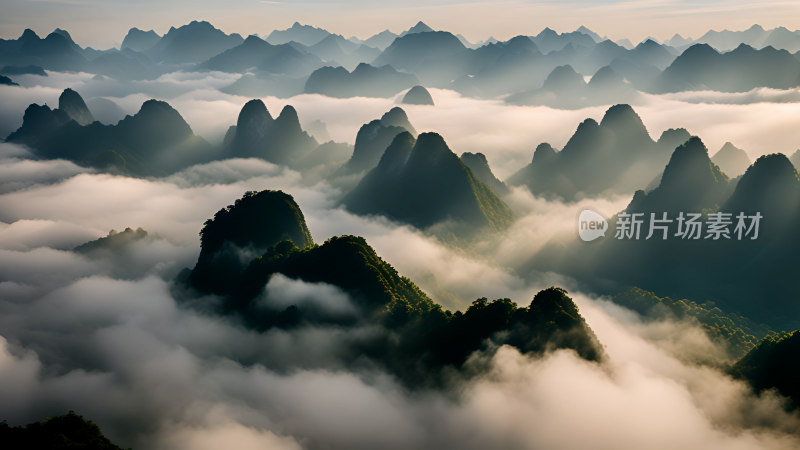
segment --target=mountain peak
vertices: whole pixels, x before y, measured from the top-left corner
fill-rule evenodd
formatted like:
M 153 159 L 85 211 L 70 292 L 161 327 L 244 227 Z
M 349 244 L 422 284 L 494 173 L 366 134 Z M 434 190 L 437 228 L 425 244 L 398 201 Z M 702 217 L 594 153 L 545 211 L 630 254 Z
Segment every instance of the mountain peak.
M 404 96 L 401 103 L 405 104 L 426 105 L 434 105 L 433 99 L 430 93 L 424 87 L 420 85 L 416 85 L 409 90 Z
M 23 32 L 19 39 L 20 41 L 27 40 L 38 40 L 40 39 L 38 35 L 31 29 L 30 28 L 26 28 Z
M 698 136 L 692 136 L 689 140 L 675 149 L 663 173 L 659 189 L 665 188 L 669 190 L 675 188 L 685 191 L 688 179 L 694 184 L 705 186 L 719 184 L 725 177 L 711 161 L 708 154 L 708 150 Z
M 408 163 L 408 167 L 428 167 L 450 156 L 457 158 L 457 157 L 448 146 L 442 136 L 435 132 L 427 132 L 419 135 L 416 143 L 409 157 Z
M 201 251 L 191 277 L 193 284 L 203 290 L 213 292 L 224 292 L 231 288 L 235 288 L 239 277 L 251 258 L 242 258 L 247 255 L 260 255 L 279 242 L 288 240 L 300 248 L 313 245 L 313 240 L 308 229 L 302 212 L 292 196 L 280 191 L 265 190 L 260 192 L 248 192 L 233 204 L 215 214 L 213 218 L 207 221 L 200 233 L 201 239 Z
M 575 71 L 571 65 L 562 65 L 555 68 L 547 77 L 543 84 L 543 89 L 555 92 L 568 92 L 585 87 L 585 83 L 582 76 Z
M 750 160 L 746 153 L 743 150 L 736 147 L 730 142 L 726 142 L 717 153 L 713 156 L 712 161 L 719 166 L 721 170 L 731 177 L 735 177 L 744 173 L 750 165 Z
M 640 117 L 629 104 L 617 104 L 607 110 L 600 124 L 601 127 L 612 129 L 619 135 L 624 136 L 625 140 L 634 139 L 650 140 L 650 137 L 644 124 Z
M 293 134 L 298 134 L 302 133 L 302 129 L 296 109 L 291 105 L 285 105 L 278 116 L 275 120 L 275 125 L 283 132 L 287 132 Z
M 381 124 L 385 126 L 395 126 L 404 128 L 413 134 L 417 134 L 414 128 L 411 124 L 405 111 L 399 107 L 393 107 L 387 112 L 383 114 L 380 120 Z
M 737 184 L 735 189 L 726 205 L 726 209 L 752 213 L 757 211 L 762 213 L 770 222 L 774 226 L 785 221 L 786 216 L 792 216 L 792 210 L 788 205 L 796 205 L 800 198 L 800 180 L 796 169 L 787 157 L 780 153 L 762 155 L 748 168 Z
M 237 129 L 242 130 L 252 125 L 257 123 L 259 124 L 272 121 L 272 118 L 263 101 L 259 99 L 254 99 L 247 102 L 240 111 L 237 122 Z
M 557 157 L 557 153 L 555 149 L 548 143 L 540 143 L 536 148 L 533 155 L 532 163 L 539 165 L 544 164 L 555 161 Z
M 68 41 L 72 43 L 74 43 L 73 39 L 72 39 L 70 34 L 67 31 L 60 28 L 56 28 L 51 34 L 55 34 L 59 35 L 63 37 Z
M 94 118 L 81 96 L 75 91 L 67 87 L 62 93 L 59 98 L 59 104 L 58 109 L 64 111 L 68 116 L 79 124 L 84 126 L 94 122 Z
M 419 33 L 430 32 L 434 31 L 433 29 L 423 22 L 422 21 L 418 21 L 415 25 L 405 32 L 404 34 L 414 34 Z

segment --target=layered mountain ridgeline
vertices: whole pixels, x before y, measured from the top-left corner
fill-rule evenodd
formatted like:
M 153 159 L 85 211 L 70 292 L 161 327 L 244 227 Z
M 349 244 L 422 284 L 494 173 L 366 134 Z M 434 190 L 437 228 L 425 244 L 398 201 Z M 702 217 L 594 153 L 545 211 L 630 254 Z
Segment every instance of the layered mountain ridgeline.
M 711 90 L 727 92 L 743 92 L 759 87 L 768 87 L 778 89 L 787 89 L 800 85 L 800 60 L 786 50 L 778 50 L 772 47 L 768 47 L 758 50 L 743 43 L 732 51 L 723 54 L 706 44 L 696 44 L 685 51 L 668 66 L 655 82 L 651 91 L 656 92 L 673 92 L 689 90 Z
M 729 142 L 726 142 L 716 154 L 711 159 L 713 163 L 720 167 L 721 170 L 730 177 L 733 178 L 743 174 L 751 164 L 751 162 L 747 154 L 744 150 L 738 148 Z
M 757 24 L 755 24 L 749 28 L 741 31 L 721 30 L 710 30 L 700 37 L 694 40 L 678 40 L 674 38 L 669 41 L 672 45 L 689 45 L 695 43 L 705 43 L 720 51 L 728 51 L 734 49 L 743 43 L 756 48 L 771 46 L 775 48 L 796 52 L 800 50 L 800 31 L 791 31 L 782 26 L 771 29 L 765 29 Z
M 266 39 L 270 43 L 276 45 L 294 42 L 307 46 L 311 46 L 321 41 L 331 34 L 326 30 L 308 25 L 304 25 L 296 21 L 290 28 L 283 30 L 273 30 Z
M 306 160 L 318 146 L 317 141 L 302 129 L 296 110 L 290 105 L 286 105 L 277 118 L 272 118 L 263 101 L 256 99 L 247 102 L 243 107 L 238 117 L 236 125 L 229 128 L 224 139 L 224 152 L 228 157 L 259 158 L 278 164 L 294 167 L 305 164 Z
M 461 368 L 474 351 L 491 351 L 503 344 L 511 345 L 523 352 L 537 354 L 560 348 L 574 349 L 584 359 L 600 362 L 604 357 L 603 349 L 564 289 L 552 288 L 539 292 L 528 307 L 519 307 L 508 299 L 475 301 L 464 313 L 445 311 L 408 279 L 402 276 L 376 253 L 363 238 L 352 236 L 333 237 L 320 246 L 312 242 L 301 212 L 290 196 L 278 191 L 265 191 L 250 193 L 206 222 L 202 232 L 201 251 L 196 268 L 182 277 L 188 286 L 203 293 L 215 293 L 218 300 L 189 293 L 187 301 L 199 308 L 240 318 L 246 326 L 262 332 L 276 328 L 302 327 L 312 324 L 316 327 L 330 326 L 355 332 L 345 348 L 338 352 L 348 366 L 384 367 L 411 387 L 443 383 L 450 368 Z M 288 291 L 278 288 L 288 283 L 293 286 L 304 285 Z M 358 332 L 365 327 L 370 328 L 368 333 Z
M 409 89 L 406 93 L 402 98 L 401 103 L 405 104 L 422 105 L 427 105 L 434 106 L 434 101 L 429 91 L 422 86 L 416 85 Z
M 304 92 L 321 94 L 333 97 L 344 98 L 358 96 L 388 98 L 418 82 L 416 75 L 399 72 L 390 66 L 374 67 L 365 63 L 360 63 L 351 73 L 343 67 L 323 67 L 313 72 L 306 81 Z
M 632 103 L 638 101 L 641 95 L 638 91 L 610 66 L 605 66 L 597 71 L 588 83 L 569 65 L 563 65 L 555 68 L 546 78 L 541 88 L 518 93 L 508 96 L 505 101 L 512 104 L 525 105 L 544 105 L 559 108 L 581 108 L 593 105 L 603 105 L 620 102 Z
M 215 156 L 212 147 L 200 137 L 196 136 L 178 112 L 165 102 L 156 100 L 147 100 L 135 115 L 126 117 L 115 125 L 104 125 L 93 120 L 93 116 L 78 93 L 67 88 L 59 98 L 59 108 L 52 110 L 47 106 L 32 104 L 26 109 L 21 127 L 5 139 L 10 142 L 28 145 L 36 156 L 47 159 L 66 159 L 81 165 L 138 176 L 158 176 L 172 173 L 190 165 L 211 160 Z
M 539 145 L 535 150 L 531 164 L 521 169 L 506 181 L 513 186 L 525 186 L 536 195 L 559 198 L 570 201 L 589 196 L 597 196 L 602 194 L 631 192 L 648 184 L 659 172 L 675 147 L 689 138 L 689 133 L 684 130 L 667 130 L 656 143 L 652 140 L 640 118 L 629 105 L 620 104 L 609 108 L 599 124 L 594 119 L 587 119 L 579 125 L 576 131 L 561 151 L 557 151 L 545 143 Z
M 352 156 L 342 168 L 340 172 L 344 174 L 358 173 L 370 170 L 376 166 L 387 148 L 392 142 L 396 136 L 404 132 L 409 132 L 412 136 L 416 136 L 416 131 L 409 121 L 405 112 L 402 108 L 394 107 L 386 113 L 379 119 L 374 120 L 362 126 L 358 131 Z
M 55 30 L 43 39 L 30 29 L 26 29 L 18 39 L 4 40 L 0 39 L 0 66 L 24 68 L 36 67 L 56 71 L 78 71 L 104 75 L 120 79 L 147 79 L 154 78 L 170 69 L 158 67 L 149 57 L 129 49 L 118 50 L 114 49 L 99 51 L 88 47 L 84 49 L 74 42 L 68 32 L 60 29 Z
M 766 338 L 731 368 L 732 374 L 749 382 L 756 391 L 773 390 L 790 399 L 788 408 L 797 409 L 800 405 L 800 386 L 797 381 L 800 370 L 800 330 L 781 336 L 771 336 Z
M 343 66 L 348 69 L 352 69 L 361 64 L 373 60 L 380 54 L 380 50 L 361 43 L 357 43 L 349 40 L 340 35 L 330 34 L 319 42 L 303 49 L 309 53 L 316 56 L 325 61 L 329 65 Z
M 143 52 L 155 61 L 174 64 L 200 63 L 227 50 L 242 44 L 244 40 L 241 35 L 234 33 L 229 35 L 218 29 L 206 21 L 194 21 L 178 28 L 173 27 L 150 48 Z
M 637 288 L 630 288 L 614 294 L 610 299 L 615 303 L 638 313 L 644 320 L 655 321 L 668 319 L 696 321 L 711 339 L 718 343 L 724 344 L 729 358 L 735 360 L 741 358 L 758 345 L 760 341 L 768 337 L 779 338 L 785 334 L 773 331 L 769 326 L 758 323 L 740 314 L 724 311 L 712 303 L 701 303 L 685 298 L 660 297 L 652 292 Z
M 240 44 L 215 55 L 197 66 L 198 69 L 238 73 L 252 71 L 270 74 L 282 74 L 295 77 L 303 77 L 323 65 L 323 61 L 316 56 L 302 51 L 288 44 L 273 45 L 255 36 L 250 36 Z
M 422 133 L 416 141 L 411 133 L 405 132 L 396 136 L 384 153 L 377 167 L 366 174 L 356 188 L 345 196 L 343 203 L 349 210 L 359 214 L 377 214 L 443 235 L 466 236 L 485 230 L 499 231 L 508 227 L 514 218 L 510 208 L 451 151 L 441 136 L 435 133 Z
M 70 410 L 67 414 L 48 418 L 43 421 L 15 427 L 10 426 L 4 421 L 0 422 L 0 441 L 6 449 L 41 449 L 56 450 L 79 449 L 104 450 L 122 450 L 122 448 L 116 445 L 104 436 L 100 428 L 94 423 Z
M 652 192 L 637 191 L 625 211 L 624 222 L 620 223 L 620 214 L 610 219 L 607 236 L 600 242 L 550 246 L 533 259 L 533 266 L 552 270 L 553 264 L 601 291 L 621 286 L 639 286 L 662 295 L 693 298 L 699 301 L 712 301 L 723 308 L 780 329 L 797 329 L 800 306 L 795 300 L 800 281 L 793 273 L 800 242 L 796 230 L 800 224 L 800 180 L 794 167 L 783 154 L 773 154 L 759 157 L 735 184 L 709 159 L 707 150 L 698 137 L 693 137 L 674 152 L 662 175 L 659 185 Z

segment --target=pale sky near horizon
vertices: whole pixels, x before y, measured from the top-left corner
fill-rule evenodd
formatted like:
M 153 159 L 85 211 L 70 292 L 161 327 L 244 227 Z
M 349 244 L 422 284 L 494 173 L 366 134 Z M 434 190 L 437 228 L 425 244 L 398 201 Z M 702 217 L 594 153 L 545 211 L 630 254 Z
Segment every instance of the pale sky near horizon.
M 295 21 L 321 27 L 340 34 L 365 38 L 386 28 L 398 33 L 421 20 L 434 28 L 462 34 L 474 42 L 493 36 L 502 40 L 520 34 L 535 35 L 546 26 L 561 32 L 573 30 L 584 25 L 601 35 L 617 40 L 627 38 L 636 43 L 649 36 L 664 40 L 676 33 L 697 38 L 709 29 L 743 30 L 756 23 L 768 28 L 783 26 L 793 30 L 800 27 L 800 1 L 766 1 L 608 0 L 553 0 L 537 1 L 515 0 L 487 1 L 482 0 L 406 1 L 325 0 L 229 0 L 224 2 L 204 0 L 0 0 L 0 39 L 17 38 L 25 28 L 31 28 L 43 37 L 57 27 L 66 29 L 80 45 L 101 48 L 118 46 L 129 28 L 155 29 L 161 35 L 172 26 L 179 26 L 194 20 L 207 20 L 228 33 L 267 35 L 271 30 L 287 28 Z

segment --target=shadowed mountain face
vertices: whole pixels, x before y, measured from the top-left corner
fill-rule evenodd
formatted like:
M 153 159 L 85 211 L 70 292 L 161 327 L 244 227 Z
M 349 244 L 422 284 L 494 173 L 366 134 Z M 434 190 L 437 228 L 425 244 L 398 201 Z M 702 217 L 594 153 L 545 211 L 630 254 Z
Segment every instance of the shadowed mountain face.
M 768 337 L 734 365 L 730 372 L 735 376 L 747 380 L 755 390 L 759 392 L 769 389 L 774 389 L 791 400 L 791 409 L 800 408 L 800 386 L 797 382 L 797 375 L 800 371 L 800 331 L 796 331 L 792 334 L 781 338 Z
M 193 21 L 189 24 L 176 28 L 172 27 L 156 44 L 146 51 L 147 55 L 157 61 L 176 64 L 189 63 L 198 63 L 206 60 L 224 51 L 242 44 L 244 40 L 240 35 L 235 33 L 229 36 L 206 21 Z
M 744 151 L 736 147 L 731 142 L 726 142 L 720 150 L 713 156 L 712 161 L 719 166 L 722 171 L 731 178 L 736 177 L 744 173 L 752 162 Z
M 104 450 L 123 450 L 105 437 L 97 425 L 72 411 L 64 415 L 49 417 L 43 421 L 29 424 L 24 427 L 11 427 L 4 421 L 0 423 L 0 440 L 6 448 L 15 449 L 29 448 L 34 449 L 81 449 Z
M 365 63 L 361 63 L 351 73 L 342 67 L 323 67 L 313 72 L 305 83 L 304 93 L 318 93 L 333 97 L 343 98 L 359 96 L 370 97 L 390 97 L 418 82 L 415 75 L 399 72 L 390 66 L 374 67 Z
M 696 44 L 685 51 L 662 73 L 656 85 L 656 92 L 674 92 L 686 90 L 701 90 L 706 89 L 729 92 L 743 92 L 758 87 L 767 87 L 779 89 L 786 89 L 800 85 L 800 62 L 786 50 L 779 50 L 769 47 L 758 50 L 744 44 L 729 52 L 721 54 L 706 44 Z
M 434 101 L 430 93 L 423 86 L 417 85 L 409 90 L 404 96 L 401 103 L 405 104 L 424 105 L 434 105 Z
M 13 82 L 10 78 L 3 75 L 0 75 L 0 85 L 5 85 L 14 86 L 18 85 L 17 83 Z
M 302 129 L 295 109 L 289 105 L 285 106 L 278 117 L 273 119 L 261 100 L 250 100 L 241 110 L 237 121 L 237 125 L 230 127 L 226 135 L 224 144 L 227 152 L 230 156 L 247 158 L 252 157 L 265 159 L 276 164 L 294 166 L 318 146 L 317 141 Z
M 605 357 L 602 347 L 564 290 L 554 287 L 538 292 L 528 307 L 519 307 L 508 299 L 493 300 L 478 299 L 463 313 L 445 311 L 408 279 L 402 276 L 376 253 L 363 238 L 354 236 L 333 237 L 321 245 L 313 244 L 299 209 L 290 196 L 277 190 L 248 194 L 207 221 L 201 233 L 202 249 L 195 269 L 181 276 L 188 286 L 203 292 L 215 292 L 219 297 L 219 303 L 205 304 L 193 299 L 191 306 L 239 317 L 247 327 L 259 330 L 327 325 L 344 329 L 368 326 L 371 331 L 347 344 L 339 354 L 345 364 L 363 364 L 366 360 L 387 370 L 411 388 L 442 385 L 449 370 L 461 368 L 475 351 L 492 352 L 502 344 L 514 346 L 524 353 L 539 354 L 559 348 L 573 349 L 581 357 L 591 361 L 602 361 Z M 271 293 L 275 285 L 288 284 L 313 286 L 328 293 L 324 299 L 315 299 L 312 293 L 288 303 Z M 406 147 L 397 155 L 401 159 L 408 156 Z M 413 140 L 409 133 L 404 133 L 406 140 Z
M 444 224 L 447 233 L 463 236 L 480 229 L 501 230 L 511 224 L 512 212 L 488 186 L 478 179 L 447 146 L 443 139 L 437 133 L 423 133 L 416 142 L 410 133 L 406 132 L 396 136 L 384 153 L 378 166 L 367 174 L 355 189 L 346 196 L 343 202 L 348 209 L 359 214 L 380 214 L 397 221 L 411 224 L 422 230 Z
M 254 70 L 274 74 L 285 74 L 291 76 L 303 76 L 322 65 L 322 61 L 315 56 L 302 52 L 287 44 L 273 45 L 255 36 L 250 36 L 240 44 L 215 55 L 198 66 L 202 70 L 214 70 L 226 72 L 245 72 L 249 70 Z
M 232 205 L 218 211 L 213 218 L 206 221 L 201 232 L 201 251 L 196 265 L 191 274 L 192 284 L 200 290 L 217 293 L 228 292 L 234 288 L 238 278 L 251 260 L 261 255 L 278 242 L 288 240 L 301 248 L 312 245 L 313 241 L 307 227 L 302 213 L 292 197 L 280 191 L 264 191 L 256 193 L 250 191 Z
M 65 90 L 60 99 L 60 105 L 66 108 L 52 110 L 48 107 L 32 104 L 26 109 L 22 127 L 7 137 L 7 141 L 29 145 L 37 156 L 49 159 L 65 159 L 84 165 L 138 176 L 165 175 L 193 164 L 210 160 L 213 156 L 213 150 L 209 144 L 195 135 L 179 113 L 165 102 L 154 100 L 146 101 L 134 116 L 127 116 L 116 125 L 103 125 L 97 121 L 83 126 L 70 115 L 75 116 L 85 122 L 91 119 L 91 114 L 77 91 Z
M 616 105 L 607 110 L 600 124 L 591 119 L 582 122 L 563 149 L 557 152 L 546 143 L 536 148 L 532 162 L 509 178 L 508 183 L 512 185 L 525 185 L 536 195 L 553 196 L 568 200 L 608 193 L 632 192 L 636 189 L 645 187 L 656 176 L 674 148 L 670 139 L 653 142 L 639 116 L 627 105 Z
M 161 37 L 152 30 L 144 31 L 134 27 L 129 30 L 122 43 L 119 49 L 128 49 L 139 52 L 143 52 L 153 47 Z
M 74 90 L 67 88 L 62 93 L 59 98 L 59 105 L 58 109 L 64 111 L 70 119 L 74 120 L 80 125 L 88 125 L 95 121 L 93 116 L 81 96 Z
M 598 290 L 613 291 L 621 287 L 639 286 L 662 295 L 711 301 L 726 309 L 779 328 L 797 328 L 800 306 L 794 299 L 800 283 L 792 274 L 795 269 L 794 259 L 800 245 L 796 230 L 800 223 L 800 180 L 794 167 L 783 154 L 761 156 L 734 185 L 709 158 L 706 148 L 698 138 L 694 137 L 675 150 L 661 177 L 660 184 L 650 192 L 637 191 L 624 213 L 641 214 L 638 239 L 629 234 L 621 238 L 617 232 L 623 229 L 631 233 L 632 227 L 620 228 L 620 216 L 611 217 L 607 235 L 599 242 L 588 243 L 577 242 L 568 247 L 556 246 L 545 249 L 532 259 L 532 267 L 539 261 L 557 261 L 563 271 L 577 277 Z M 714 233 L 710 225 L 713 213 L 730 214 L 720 217 L 722 234 Z M 690 214 L 697 214 L 697 227 L 689 225 Z M 668 222 L 652 222 L 653 218 L 664 220 L 664 213 Z M 629 215 L 625 223 L 630 226 L 633 219 Z
M 342 168 L 342 173 L 356 173 L 372 169 L 376 166 L 389 145 L 397 135 L 406 131 L 416 136 L 416 131 L 409 121 L 404 110 L 398 107 L 394 107 L 380 118 L 364 125 L 359 129 L 356 139 L 352 157 Z
M 471 170 L 474 175 L 496 193 L 502 195 L 508 193 L 509 189 L 504 183 L 495 177 L 483 153 L 473 153 L 465 152 L 460 157 L 461 161 Z

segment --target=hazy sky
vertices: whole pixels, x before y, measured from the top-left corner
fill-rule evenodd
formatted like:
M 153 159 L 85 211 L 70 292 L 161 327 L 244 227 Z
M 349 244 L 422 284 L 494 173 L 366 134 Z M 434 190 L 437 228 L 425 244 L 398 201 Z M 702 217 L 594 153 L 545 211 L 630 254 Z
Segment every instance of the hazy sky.
M 434 28 L 460 33 L 473 40 L 481 40 L 491 36 L 506 38 L 521 34 L 537 34 L 545 25 L 560 31 L 571 31 L 582 24 L 613 39 L 629 38 L 636 43 L 649 35 L 663 40 L 677 32 L 685 36 L 697 37 L 710 28 L 746 29 L 756 22 L 768 29 L 780 25 L 794 30 L 800 18 L 800 7 L 796 1 L 721 0 L 701 1 L 671 0 L 557 0 L 543 1 L 503 0 L 499 1 L 463 0 L 430 1 L 426 0 L 242 0 L 215 1 L 203 0 L 0 0 L 0 38 L 17 38 L 27 26 L 44 36 L 56 27 L 66 28 L 78 43 L 102 48 L 119 45 L 129 27 L 153 29 L 162 34 L 173 25 L 181 25 L 195 19 L 208 20 L 227 32 L 267 34 L 272 29 L 289 27 L 294 21 L 319 26 L 341 34 L 365 37 L 388 28 L 398 33 L 422 19 Z

